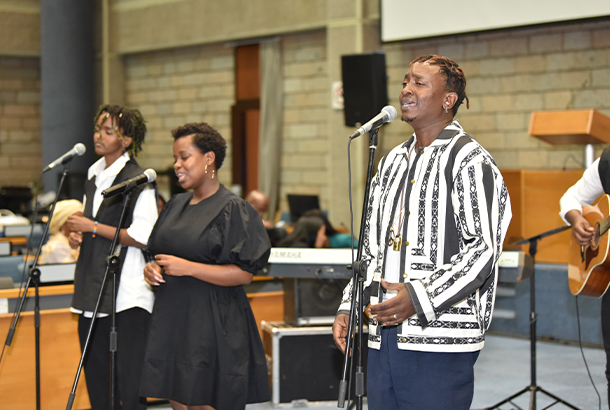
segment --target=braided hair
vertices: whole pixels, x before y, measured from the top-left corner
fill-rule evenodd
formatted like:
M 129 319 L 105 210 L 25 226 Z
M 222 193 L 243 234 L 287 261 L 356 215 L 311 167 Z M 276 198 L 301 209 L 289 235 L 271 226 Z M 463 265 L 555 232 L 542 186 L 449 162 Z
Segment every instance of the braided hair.
M 147 129 L 142 115 L 138 109 L 131 109 L 117 105 L 102 105 L 94 119 L 94 123 L 97 123 L 98 119 L 104 115 L 111 118 L 117 127 L 116 131 L 120 137 L 132 137 L 132 142 L 127 149 L 131 157 L 135 157 L 141 151 Z
M 416 63 L 426 63 L 430 65 L 438 66 L 441 74 L 445 79 L 445 87 L 448 91 L 457 93 L 458 98 L 452 109 L 453 116 L 455 116 L 464 99 L 466 99 L 467 109 L 469 109 L 469 100 L 465 92 L 466 86 L 466 79 L 463 71 L 455 61 L 447 57 L 431 54 L 429 55 L 423 55 L 416 58 L 409 64 L 410 66 Z

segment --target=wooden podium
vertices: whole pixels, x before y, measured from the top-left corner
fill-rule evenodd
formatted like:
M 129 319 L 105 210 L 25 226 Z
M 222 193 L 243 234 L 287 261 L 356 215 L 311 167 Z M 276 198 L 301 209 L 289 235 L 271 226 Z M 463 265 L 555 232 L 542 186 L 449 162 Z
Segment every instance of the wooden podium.
M 501 170 L 511 198 L 513 218 L 509 227 L 505 244 L 506 249 L 515 249 L 509 244 L 524 238 L 528 238 L 565 225 L 559 214 L 560 209 L 559 200 L 566 190 L 579 180 L 585 170 Z M 531 135 L 553 145 L 580 144 L 581 145 L 610 143 L 610 118 L 592 108 L 583 110 L 541 111 L 532 113 L 529 129 Z M 568 263 L 568 253 L 571 230 L 543 238 L 539 243 L 536 262 L 559 263 Z M 520 247 L 524 252 L 528 252 L 528 244 Z
M 546 142 L 554 145 L 585 144 L 606 144 L 610 143 L 610 118 L 594 109 L 587 109 L 583 110 L 543 111 L 532 112 L 529 129 L 529 134 Z
M 529 253 L 529 245 L 523 245 L 518 247 L 510 246 L 510 244 L 565 225 L 559 214 L 560 210 L 559 200 L 568 188 L 581 178 L 584 170 L 532 170 L 519 169 L 515 170 L 501 170 L 504 179 L 510 195 L 513 216 L 508 229 L 504 249 L 519 249 L 526 253 Z M 568 253 L 571 229 L 560 233 L 546 237 L 539 241 L 536 257 L 536 262 L 568 264 Z

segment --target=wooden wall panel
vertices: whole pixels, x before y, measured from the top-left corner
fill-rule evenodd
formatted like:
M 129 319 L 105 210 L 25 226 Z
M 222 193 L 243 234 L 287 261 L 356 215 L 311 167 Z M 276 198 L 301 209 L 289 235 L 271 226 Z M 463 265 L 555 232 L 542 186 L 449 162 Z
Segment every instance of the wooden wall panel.
M 75 378 L 80 356 L 80 349 L 77 331 L 78 316 L 67 309 L 41 310 L 40 343 L 41 407 L 51 409 L 66 408 Z M 4 356 L 0 365 L 0 403 L 12 410 L 36 409 L 35 329 L 33 312 L 22 312 L 11 345 L 5 349 Z M 76 393 L 73 409 L 88 409 L 90 406 L 83 373 L 80 378 Z M 0 318 L 0 334 L 4 343 L 12 319 L 12 314 L 2 314 Z
M 235 53 L 236 85 L 235 84 L 236 97 L 236 101 L 256 100 L 260 98 L 260 78 L 259 55 L 259 44 L 251 44 L 253 45 L 240 46 L 235 49 Z
M 559 214 L 560 209 L 559 200 L 566 190 L 576 182 L 583 175 L 583 170 L 505 170 L 501 171 L 509 192 L 513 213 L 513 218 L 509 227 L 505 244 L 506 249 L 515 249 L 509 244 L 522 239 L 529 238 L 565 225 Z M 536 262 L 558 263 L 568 263 L 568 250 L 571 231 L 567 230 L 560 233 L 546 237 L 539 241 L 536 257 Z M 524 252 L 529 253 L 529 244 L 520 247 Z
M 40 343 L 41 367 L 41 408 L 50 409 L 61 409 L 66 408 L 80 358 L 80 348 L 77 331 L 78 317 L 67 308 L 41 311 Z M 5 349 L 4 356 L 0 365 L 0 405 L 4 408 L 10 405 L 10 410 L 30 410 L 36 408 L 35 330 L 33 312 L 22 312 L 11 345 Z M 260 331 L 260 321 L 282 321 L 284 316 L 283 291 L 252 293 L 247 295 Z M 90 409 L 84 374 L 82 371 L 76 393 L 73 410 Z M 58 286 L 42 287 L 40 293 L 41 297 L 73 293 L 73 285 Z M 14 316 L 10 313 L 0 315 L 0 337 L 4 343 Z M 0 298 L 18 298 L 18 289 L 0 290 Z M 33 295 L 32 288 L 27 295 Z
M 254 189 L 258 189 L 259 151 L 259 138 L 260 110 L 258 109 L 245 111 L 245 120 L 246 135 L 245 142 L 246 172 L 245 189 L 244 196 L 250 191 Z
M 284 321 L 284 291 L 278 291 L 276 292 L 269 292 L 248 294 L 248 298 L 256 320 L 260 335 L 262 338 L 261 321 Z

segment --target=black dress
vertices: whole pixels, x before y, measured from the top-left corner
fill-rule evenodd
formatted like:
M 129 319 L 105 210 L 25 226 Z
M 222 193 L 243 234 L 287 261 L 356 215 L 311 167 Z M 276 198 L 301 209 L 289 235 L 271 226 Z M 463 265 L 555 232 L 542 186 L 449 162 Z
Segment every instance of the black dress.
M 192 277 L 176 277 L 163 274 L 165 282 L 158 287 L 152 316 L 140 391 L 141 396 L 165 398 L 191 405 L 210 405 L 219 410 L 244 409 L 246 404 L 270 400 L 267 363 L 257 326 L 243 286 L 227 287 L 217 286 Z M 192 206 L 188 203 L 193 195 L 189 193 L 176 195 L 165 205 L 149 239 L 148 245 L 153 254 L 167 254 L 206 264 L 233 264 L 254 274 L 266 264 L 270 251 L 270 244 L 260 216 L 249 204 L 221 185 L 217 193 Z

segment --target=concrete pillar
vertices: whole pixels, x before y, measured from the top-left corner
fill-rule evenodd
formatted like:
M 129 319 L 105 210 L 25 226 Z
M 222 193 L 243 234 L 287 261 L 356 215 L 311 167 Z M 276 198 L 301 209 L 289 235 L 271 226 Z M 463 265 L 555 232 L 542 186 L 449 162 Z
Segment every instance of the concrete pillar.
M 95 113 L 93 78 L 93 2 L 78 0 L 40 0 L 41 17 L 41 113 L 42 131 L 41 135 L 43 168 L 51 162 L 71 149 L 76 143 L 81 142 L 88 148 L 84 156 L 75 158 L 70 165 L 70 175 L 75 177 L 86 173 L 87 169 L 96 157 L 93 146 L 93 117 Z M 44 192 L 56 191 L 63 167 L 58 167 L 44 174 Z

